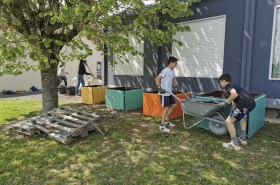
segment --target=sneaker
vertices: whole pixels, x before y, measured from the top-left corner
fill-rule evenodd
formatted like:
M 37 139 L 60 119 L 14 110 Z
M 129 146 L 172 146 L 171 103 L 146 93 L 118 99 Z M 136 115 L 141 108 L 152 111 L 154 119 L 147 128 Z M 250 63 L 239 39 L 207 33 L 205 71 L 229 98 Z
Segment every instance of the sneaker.
M 160 124 L 159 128 L 161 131 L 166 132 L 170 132 L 170 130 L 168 128 L 167 129 L 165 125 L 161 126 Z
M 76 95 L 75 96 L 76 98 L 80 98 L 82 96 Z
M 245 140 L 243 140 L 238 137 L 238 139 L 239 143 L 243 145 L 247 145 L 247 141 Z
M 222 146 L 229 149 L 240 150 L 241 150 L 241 147 L 238 145 L 234 145 L 233 141 L 229 142 L 231 143 L 223 143 Z
M 175 127 L 175 124 L 174 124 L 169 121 L 165 121 L 165 126 L 174 127 Z

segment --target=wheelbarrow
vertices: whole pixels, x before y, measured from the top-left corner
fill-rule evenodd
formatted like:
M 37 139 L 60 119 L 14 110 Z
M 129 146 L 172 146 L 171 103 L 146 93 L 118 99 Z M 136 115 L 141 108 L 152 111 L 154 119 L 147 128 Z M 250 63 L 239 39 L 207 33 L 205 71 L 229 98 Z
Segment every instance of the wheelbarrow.
M 183 91 L 179 91 L 187 98 L 185 99 L 180 99 L 171 92 L 167 91 L 165 91 L 171 94 L 176 100 L 178 100 L 181 106 L 183 113 L 183 124 L 184 126 L 187 130 L 202 123 L 203 121 L 208 120 L 209 120 L 209 128 L 214 134 L 218 135 L 222 135 L 228 132 L 227 125 L 226 127 L 225 122 L 226 116 L 221 112 L 220 111 L 225 108 L 218 105 L 221 101 L 208 101 L 191 98 L 186 95 Z M 185 114 L 187 114 L 195 117 L 202 118 L 191 126 L 187 126 L 185 120 Z

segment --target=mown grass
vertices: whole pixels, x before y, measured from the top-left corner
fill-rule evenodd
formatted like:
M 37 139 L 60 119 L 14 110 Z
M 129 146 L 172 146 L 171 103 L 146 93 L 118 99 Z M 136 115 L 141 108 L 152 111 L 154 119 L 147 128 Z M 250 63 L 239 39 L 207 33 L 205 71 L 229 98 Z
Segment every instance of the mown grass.
M 42 101 L 40 100 L 34 100 L 14 99 L 0 99 L 0 125 L 5 124 L 5 123 L 17 120 L 31 117 L 39 115 L 42 111 Z M 65 101 L 59 101 L 59 105 L 69 105 L 69 103 Z
M 190 130 L 185 130 L 180 119 L 175 120 L 176 127 L 171 129 L 171 133 L 163 133 L 158 130 L 159 119 L 142 116 L 141 110 L 129 111 L 118 111 L 110 110 L 103 107 L 77 105 L 71 105 L 76 108 L 99 113 L 101 117 L 99 122 L 105 131 L 110 125 L 112 127 L 104 138 L 97 132 L 93 132 L 86 138 L 75 140 L 69 147 L 44 137 L 38 136 L 34 137 L 17 135 L 10 130 L 0 132 L 0 184 L 107 184 L 169 184 L 276 184 L 280 184 L 280 124 L 267 124 L 250 138 L 248 146 L 244 146 L 242 150 L 238 152 L 221 148 L 222 142 L 229 141 L 229 135 L 218 136 L 201 128 L 194 128 Z M 27 117 L 32 115 L 27 112 L 18 114 L 18 110 L 3 120 L 15 120 L 22 116 Z M 40 105 L 34 103 L 29 112 L 40 113 Z M 10 102 L 6 108 L 13 110 L 16 104 Z M 188 116 L 188 124 L 193 120 Z M 28 107 L 32 106 L 27 102 Z

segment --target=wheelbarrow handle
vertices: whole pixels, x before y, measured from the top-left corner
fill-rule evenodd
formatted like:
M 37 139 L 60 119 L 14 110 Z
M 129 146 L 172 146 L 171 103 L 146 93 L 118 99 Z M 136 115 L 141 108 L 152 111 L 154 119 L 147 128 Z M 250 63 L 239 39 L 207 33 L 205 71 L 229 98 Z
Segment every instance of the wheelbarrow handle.
M 170 94 L 181 103 L 182 100 L 180 99 L 175 95 L 171 92 L 166 90 L 165 91 L 165 92 Z M 184 91 L 180 90 L 182 91 L 178 91 L 180 92 L 187 98 L 185 99 L 190 99 L 190 97 L 185 94 Z
M 190 98 L 183 90 L 179 90 L 179 92 L 181 92 L 187 99 L 191 99 Z

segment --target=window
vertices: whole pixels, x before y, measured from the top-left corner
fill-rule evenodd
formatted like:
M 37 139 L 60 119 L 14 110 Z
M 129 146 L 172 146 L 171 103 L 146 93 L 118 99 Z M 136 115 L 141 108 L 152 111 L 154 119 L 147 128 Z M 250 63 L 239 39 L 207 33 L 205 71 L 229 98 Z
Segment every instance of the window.
M 280 80 L 280 21 L 280 6 L 276 6 L 274 12 L 274 20 L 272 36 L 271 54 L 270 59 L 270 66 L 269 79 L 276 80 Z
M 144 66 L 144 59 L 143 57 L 138 55 L 134 56 L 130 53 L 128 53 L 124 56 L 121 57 L 123 58 L 121 61 L 116 58 L 118 57 L 115 57 L 116 53 L 115 55 L 114 53 L 114 59 L 116 60 L 117 64 L 114 64 L 114 75 L 126 75 L 143 76 L 144 74 L 143 70 Z M 143 41 L 140 43 L 138 43 L 134 37 L 130 37 L 130 44 L 138 51 L 143 53 L 144 51 L 144 41 Z M 128 63 L 124 60 L 127 59 L 131 62 Z
M 101 71 L 101 62 L 97 62 L 97 71 Z
M 179 59 L 178 65 L 175 69 L 176 76 L 183 77 L 195 77 L 218 78 L 223 72 L 224 47 L 225 29 L 226 16 L 220 16 L 218 17 L 213 17 L 205 19 L 186 22 L 179 24 L 185 24 L 190 26 L 192 32 L 178 32 L 173 38 L 182 42 L 184 46 L 180 46 L 176 43 L 172 44 L 172 55 Z

